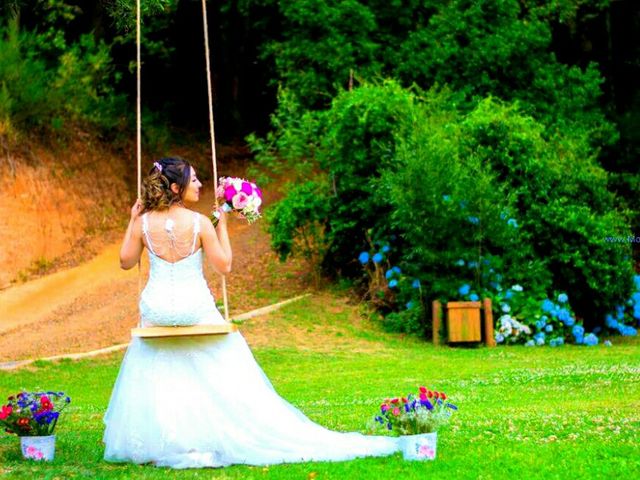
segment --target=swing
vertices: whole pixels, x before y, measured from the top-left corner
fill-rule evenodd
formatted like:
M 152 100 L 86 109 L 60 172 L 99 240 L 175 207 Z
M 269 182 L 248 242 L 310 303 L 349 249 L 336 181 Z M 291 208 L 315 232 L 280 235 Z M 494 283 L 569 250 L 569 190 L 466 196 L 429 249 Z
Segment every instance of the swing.
M 131 330 L 132 337 L 145 338 L 153 338 L 187 336 L 216 335 L 225 334 L 237 331 L 237 327 L 230 322 L 228 311 L 228 302 L 225 276 L 222 274 L 222 283 L 225 324 L 207 325 L 156 327 L 138 327 Z M 137 141 L 136 146 L 137 154 L 137 190 L 138 198 L 141 198 L 141 58 L 140 47 L 141 41 L 140 0 L 136 0 L 136 37 L 137 59 Z M 202 1 L 204 36 L 208 93 L 209 121 L 214 181 L 214 187 L 218 182 L 214 130 L 209 48 L 206 0 Z M 139 260 L 138 265 L 139 291 L 141 274 Z

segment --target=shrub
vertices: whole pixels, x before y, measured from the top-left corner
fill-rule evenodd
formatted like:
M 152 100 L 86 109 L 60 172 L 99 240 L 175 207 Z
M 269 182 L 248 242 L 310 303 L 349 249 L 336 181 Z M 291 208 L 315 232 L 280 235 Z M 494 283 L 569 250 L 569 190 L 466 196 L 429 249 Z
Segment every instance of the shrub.
M 523 284 L 538 304 L 555 290 L 569 293 L 576 315 L 586 318 L 589 329 L 604 320 L 604 314 L 629 297 L 632 276 L 629 245 L 605 242 L 603 237 L 629 232 L 623 216 L 616 211 L 614 197 L 606 190 L 606 175 L 587 154 L 590 145 L 574 136 L 545 139 L 543 126 L 511 105 L 488 98 L 467 115 L 454 110 L 448 91 L 410 92 L 392 81 L 379 85 L 367 85 L 337 96 L 330 110 L 315 115 L 302 129 L 284 132 L 274 140 L 285 139 L 283 157 L 293 160 L 307 146 L 312 155 L 301 160 L 309 169 L 321 172 L 313 181 L 284 199 L 273 215 L 272 234 L 279 252 L 286 258 L 301 226 L 314 224 L 323 227 L 309 230 L 321 246 L 326 269 L 349 277 L 363 271 L 354 257 L 361 251 L 400 267 L 407 281 L 397 278 L 394 285 L 368 287 L 368 297 L 388 312 L 398 312 L 387 319 L 390 326 L 406 322 L 405 331 L 428 332 L 428 318 L 421 322 L 406 304 L 420 305 L 425 314 L 424 300 L 408 286 L 417 278 L 431 298 L 458 299 L 460 285 L 469 284 L 469 294 L 497 296 L 501 285 Z

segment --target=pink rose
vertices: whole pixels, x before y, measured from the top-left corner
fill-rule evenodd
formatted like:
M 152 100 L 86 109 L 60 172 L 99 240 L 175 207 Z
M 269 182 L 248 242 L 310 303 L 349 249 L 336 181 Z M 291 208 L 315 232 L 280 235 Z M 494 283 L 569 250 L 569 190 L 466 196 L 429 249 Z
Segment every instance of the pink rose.
M 249 197 L 243 192 L 242 191 L 238 193 L 232 198 L 232 202 L 234 209 L 242 210 L 247 205 Z

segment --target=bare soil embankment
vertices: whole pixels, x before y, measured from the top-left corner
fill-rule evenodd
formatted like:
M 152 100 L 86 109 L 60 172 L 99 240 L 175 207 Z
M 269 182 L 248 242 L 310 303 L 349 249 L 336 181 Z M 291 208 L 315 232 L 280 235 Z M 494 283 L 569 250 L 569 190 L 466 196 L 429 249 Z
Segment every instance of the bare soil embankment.
M 2 269 L 0 297 L 0 362 L 86 351 L 127 342 L 138 318 L 137 301 L 139 289 L 146 279 L 148 264 L 144 253 L 140 275 L 137 268 L 127 271 L 119 269 L 118 255 L 120 243 L 135 194 L 135 171 L 116 155 L 80 144 L 77 159 L 65 159 L 44 151 L 40 154 L 47 161 L 38 166 L 18 165 L 17 174 L 7 190 L 1 194 L 0 227 L 4 232 L 0 254 Z M 241 220 L 231 219 L 230 232 L 234 254 L 234 269 L 227 279 L 231 315 L 270 304 L 308 290 L 309 278 L 305 264 L 296 260 L 281 264 L 269 247 L 269 238 L 260 222 L 250 226 Z M 222 156 L 220 174 L 244 176 L 247 162 L 230 160 L 226 165 Z M 213 188 L 206 188 L 196 209 L 207 215 L 213 203 Z M 219 275 L 206 265 L 205 273 L 216 298 L 221 298 Z M 275 199 L 268 191 L 265 197 L 265 208 Z M 177 152 L 188 158 L 190 152 Z

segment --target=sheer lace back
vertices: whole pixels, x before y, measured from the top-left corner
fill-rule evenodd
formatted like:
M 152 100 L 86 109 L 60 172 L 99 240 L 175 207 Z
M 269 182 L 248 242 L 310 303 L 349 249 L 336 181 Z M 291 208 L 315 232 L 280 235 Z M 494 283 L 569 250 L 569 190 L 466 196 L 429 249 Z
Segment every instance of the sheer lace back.
M 152 254 L 168 262 L 173 263 L 193 255 L 198 244 L 200 229 L 199 214 L 195 212 L 180 212 L 172 214 L 159 213 L 151 216 L 147 213 L 142 215 L 142 230 L 146 246 Z

